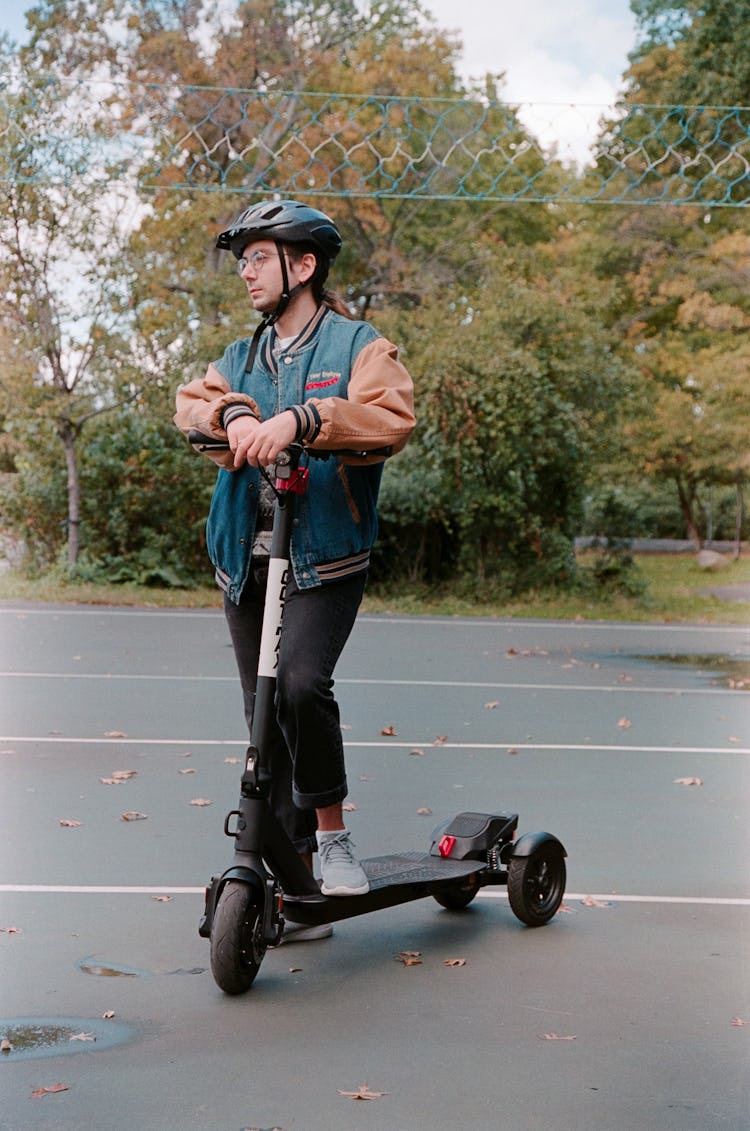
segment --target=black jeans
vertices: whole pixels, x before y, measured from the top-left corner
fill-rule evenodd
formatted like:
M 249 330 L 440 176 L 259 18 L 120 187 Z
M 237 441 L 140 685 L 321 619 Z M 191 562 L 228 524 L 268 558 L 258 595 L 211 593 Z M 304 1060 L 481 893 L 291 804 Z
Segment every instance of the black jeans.
M 283 616 L 276 689 L 276 722 L 268 746 L 273 781 L 270 798 L 271 808 L 300 853 L 316 851 L 316 810 L 345 799 L 347 788 L 339 710 L 333 695 L 333 671 L 353 627 L 364 592 L 367 574 L 363 573 L 311 589 L 299 590 L 293 579 L 288 582 Z M 250 577 L 238 606 L 225 597 L 224 608 L 239 671 L 248 729 L 252 724 L 266 582 Z

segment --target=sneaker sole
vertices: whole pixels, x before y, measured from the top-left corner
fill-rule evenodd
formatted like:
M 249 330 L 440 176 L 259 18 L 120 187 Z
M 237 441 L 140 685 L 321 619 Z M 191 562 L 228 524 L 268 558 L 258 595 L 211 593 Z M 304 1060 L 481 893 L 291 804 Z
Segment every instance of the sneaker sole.
M 328 896 L 355 896 L 367 894 L 370 889 L 369 883 L 355 887 L 350 887 L 343 885 L 332 887 L 326 886 L 325 884 L 321 885 L 321 894 Z

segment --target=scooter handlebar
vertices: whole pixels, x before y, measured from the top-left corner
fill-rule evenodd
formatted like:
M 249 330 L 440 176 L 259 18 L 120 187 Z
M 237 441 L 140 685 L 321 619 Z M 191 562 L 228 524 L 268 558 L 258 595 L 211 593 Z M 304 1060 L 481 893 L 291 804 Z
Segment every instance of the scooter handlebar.
M 360 457 L 377 456 L 388 457 L 393 453 L 392 445 L 368 450 L 340 449 L 335 451 L 329 450 L 316 450 L 301 444 L 291 444 L 289 448 L 295 448 L 299 451 L 305 451 L 309 457 L 325 460 L 337 455 L 345 457 Z M 189 443 L 201 452 L 229 450 L 229 445 L 227 441 L 218 439 L 205 434 L 196 429 L 191 429 L 187 436 Z

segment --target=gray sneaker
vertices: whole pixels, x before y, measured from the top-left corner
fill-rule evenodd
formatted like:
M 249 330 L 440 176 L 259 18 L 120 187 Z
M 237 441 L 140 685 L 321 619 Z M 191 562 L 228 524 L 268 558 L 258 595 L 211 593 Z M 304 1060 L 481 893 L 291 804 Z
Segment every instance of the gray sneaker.
M 354 855 L 350 833 L 345 829 L 332 832 L 318 832 L 317 837 L 320 860 L 322 894 L 330 896 L 353 896 L 365 894 L 369 891 L 369 883 L 363 868 Z

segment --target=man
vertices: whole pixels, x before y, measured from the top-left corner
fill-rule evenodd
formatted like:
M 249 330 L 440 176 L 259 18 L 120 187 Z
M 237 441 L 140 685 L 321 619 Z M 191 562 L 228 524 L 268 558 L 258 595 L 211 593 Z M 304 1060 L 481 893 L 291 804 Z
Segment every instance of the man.
M 365 322 L 354 320 L 341 299 L 324 288 L 328 272 L 341 247 L 341 238 L 329 216 L 300 202 L 272 201 L 249 206 L 217 240 L 217 247 L 234 253 L 251 302 L 262 318 L 252 338 L 234 342 L 204 376 L 178 390 L 175 423 L 186 433 L 192 428 L 229 443 L 229 453 L 207 453 L 220 467 L 207 525 L 207 545 L 224 597 L 224 606 L 239 669 L 248 726 L 252 717 L 273 503 L 258 469 L 272 462 L 289 443 L 300 440 L 310 448 L 343 453 L 328 460 L 311 460 L 308 493 L 299 501 L 291 547 L 292 577 L 287 588 L 277 672 L 277 730 L 270 747 L 273 782 L 270 804 L 310 867 L 314 849 L 320 852 L 321 891 L 332 896 L 364 894 L 369 885 L 344 824 L 342 806 L 347 788 L 339 714 L 333 694 L 333 671 L 351 630 L 364 592 L 370 552 L 377 532 L 376 504 L 384 456 L 352 456 L 351 451 L 401 450 L 414 427 L 412 383 L 393 346 Z M 321 937 L 319 928 L 297 928 L 299 937 Z

